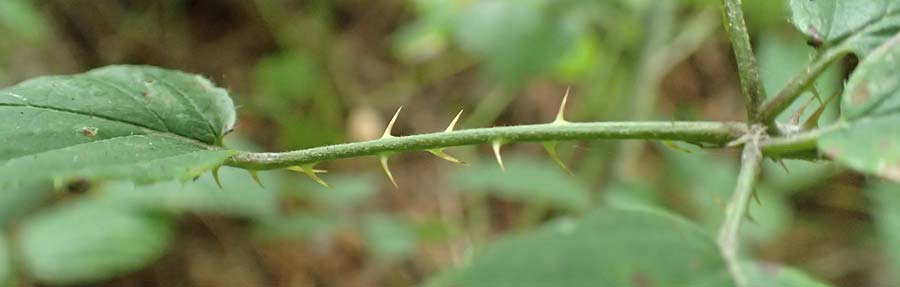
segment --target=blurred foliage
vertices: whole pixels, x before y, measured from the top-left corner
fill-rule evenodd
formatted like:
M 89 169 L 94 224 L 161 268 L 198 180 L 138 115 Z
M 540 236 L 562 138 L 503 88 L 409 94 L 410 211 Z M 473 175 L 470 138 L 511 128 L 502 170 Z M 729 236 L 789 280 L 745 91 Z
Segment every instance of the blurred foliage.
M 590 204 L 588 191 L 582 184 L 570 177 L 552 163 L 525 158 L 518 158 L 514 157 L 504 160 L 505 170 L 501 170 L 494 161 L 480 161 L 465 169 L 460 169 L 453 177 L 455 182 L 454 186 L 465 192 L 501 197 L 536 205 L 543 205 L 570 211 L 585 211 Z
M 61 205 L 39 213 L 25 221 L 18 239 L 21 248 L 21 256 L 25 269 L 31 278 L 47 283 L 58 284 L 88 283 L 115 277 L 121 274 L 140 269 L 161 256 L 167 249 L 172 231 L 170 218 L 146 213 L 113 203 L 104 203 L 88 199 Z
M 15 284 L 14 271 L 10 254 L 9 246 L 5 235 L 0 235 L 0 284 L 7 286 Z
M 629 286 L 663 282 L 674 285 L 686 285 L 692 282 L 692 276 L 714 272 L 724 265 L 715 245 L 698 229 L 686 221 L 653 212 L 602 208 L 578 220 L 564 219 L 548 224 L 536 231 L 504 238 L 482 251 L 460 269 L 443 275 L 430 285 L 435 286 L 594 286 L 599 282 L 616 286 Z
M 737 173 L 736 155 L 721 151 L 700 151 L 684 144 L 635 146 L 636 153 L 623 152 L 625 145 L 600 142 L 560 144 L 560 154 L 576 175 L 565 175 L 536 145 L 505 149 L 507 171 L 500 171 L 487 149 L 452 151 L 473 166 L 452 166 L 423 154 L 404 155 L 391 160 L 401 187 L 394 191 L 371 158 L 322 164 L 329 190 L 296 173 L 261 171 L 262 188 L 244 171 L 221 168 L 221 190 L 209 173 L 189 182 L 137 186 L 127 183 L 38 183 L 0 192 L 0 220 L 7 230 L 0 237 L 0 286 L 13 274 L 7 264 L 15 256 L 22 284 L 71 283 L 110 286 L 399 286 L 461 282 L 466 286 L 505 286 L 490 280 L 508 279 L 522 286 L 575 286 L 590 279 L 610 278 L 607 285 L 644 286 L 665 282 L 728 286 L 711 235 L 721 219 Z M 258 147 L 231 141 L 227 146 L 258 150 L 284 150 L 325 145 L 380 135 L 385 121 L 400 104 L 405 108 L 395 130 L 404 135 L 441 130 L 459 109 L 466 108 L 460 128 L 550 121 L 566 88 L 572 87 L 568 119 L 575 121 L 647 119 L 736 120 L 743 115 L 730 47 L 721 30 L 718 0 L 589 0 L 238 1 L 188 0 L 136 1 L 127 0 L 51 1 L 6 0 L 0 3 L 0 30 L 8 38 L 0 44 L 0 84 L 10 84 L 36 75 L 79 71 L 98 66 L 123 63 L 150 64 L 204 74 L 231 90 L 242 118 L 230 139 L 251 138 Z M 767 161 L 745 231 L 749 270 L 760 286 L 820 286 L 813 278 L 841 286 L 890 286 L 898 284 L 896 186 L 879 184 L 826 163 Z M 809 62 L 814 52 L 787 20 L 786 1 L 743 1 L 769 96 Z M 840 90 L 851 63 L 831 69 L 815 84 L 821 101 Z M 820 106 L 809 92 L 780 119 L 788 122 L 797 110 L 805 118 Z M 837 119 L 836 100 L 819 122 L 823 124 Z M 623 171 L 624 162 L 637 163 Z
M 873 210 L 876 227 L 886 254 L 885 274 L 889 276 L 883 283 L 885 285 L 895 285 L 900 284 L 900 274 L 888 270 L 898 270 L 900 267 L 900 192 L 900 188 L 897 184 L 885 182 L 874 182 L 867 189 L 867 194 L 873 203 Z

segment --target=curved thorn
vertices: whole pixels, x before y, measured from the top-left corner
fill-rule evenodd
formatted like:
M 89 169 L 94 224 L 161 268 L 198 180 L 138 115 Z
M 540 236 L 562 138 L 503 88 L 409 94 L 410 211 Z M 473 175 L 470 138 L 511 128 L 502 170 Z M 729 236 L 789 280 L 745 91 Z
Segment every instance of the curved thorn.
M 265 188 L 265 187 L 262 183 L 258 175 L 257 171 L 253 170 L 249 170 L 251 177 L 261 188 Z
M 818 121 L 821 116 L 830 103 L 841 94 L 836 91 L 823 102 L 820 101 L 820 106 L 802 125 L 805 128 L 809 129 L 813 129 L 818 127 Z
M 672 141 L 661 141 L 663 145 L 664 145 L 675 150 L 686 153 L 693 153 L 692 151 L 679 145 Z
M 444 149 L 432 149 L 427 151 L 442 159 L 449 161 L 453 163 L 464 165 L 468 165 L 467 163 L 452 156 L 444 152 Z
M 224 189 L 220 181 L 219 172 L 220 167 L 216 167 L 212 169 L 212 175 L 215 182 L 217 186 L 218 186 L 220 190 L 224 191 Z
M 379 157 L 381 166 L 391 182 L 394 186 L 395 188 L 399 188 L 396 182 L 388 165 L 388 156 L 382 155 L 380 156 Z
M 461 109 L 451 122 L 445 131 L 446 132 L 452 132 L 454 129 L 456 124 L 460 117 L 463 112 Z
M 492 148 L 496 159 L 502 171 L 506 172 L 505 171 L 505 167 L 503 162 L 502 159 L 500 151 L 501 151 L 502 144 L 500 140 L 495 140 L 492 144 Z
M 296 172 L 305 174 L 317 183 L 327 188 L 332 188 L 329 184 L 316 175 L 316 173 L 324 173 L 328 171 L 315 169 L 312 167 L 316 164 L 308 164 L 301 166 L 292 166 L 285 169 Z
M 402 106 L 400 106 L 393 116 L 385 130 L 382 137 L 380 138 L 387 138 L 394 137 L 391 135 L 392 129 L 393 127 L 399 114 L 402 109 Z
M 569 88 L 567 88 L 566 92 L 561 102 L 556 118 L 553 123 L 563 123 L 568 122 L 564 119 L 565 109 L 567 104 L 567 100 L 569 95 L 570 90 L 570 86 Z
M 570 175 L 574 175 L 573 174 L 562 161 L 559 157 L 556 149 L 558 142 L 552 141 L 548 142 L 544 142 L 543 144 L 547 152 L 550 156 L 553 161 L 565 172 Z

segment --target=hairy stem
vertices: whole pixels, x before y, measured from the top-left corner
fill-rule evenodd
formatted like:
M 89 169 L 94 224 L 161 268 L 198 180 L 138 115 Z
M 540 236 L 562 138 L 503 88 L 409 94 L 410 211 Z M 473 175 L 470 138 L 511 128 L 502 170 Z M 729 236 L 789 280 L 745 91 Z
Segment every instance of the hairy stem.
M 749 123 L 760 123 L 759 108 L 762 102 L 766 97 L 764 88 L 759 75 L 759 70 L 755 56 L 753 52 L 745 22 L 740 0 L 722 0 L 723 4 L 723 20 L 735 53 L 738 69 L 742 93 L 745 99 L 745 104 Z
M 718 240 L 718 244 L 736 286 L 740 287 L 744 287 L 748 286 L 747 278 L 740 266 L 740 259 L 738 254 L 739 248 L 739 234 L 741 223 L 746 215 L 749 202 L 755 187 L 756 181 L 759 174 L 762 158 L 762 154 L 760 150 L 757 137 L 749 140 L 744 146 L 741 160 L 742 164 L 736 188 L 726 209 L 725 219 L 719 231 Z
M 774 97 L 763 104 L 760 111 L 760 119 L 771 128 L 775 127 L 774 122 L 777 116 L 786 109 L 813 84 L 816 79 L 829 67 L 835 62 L 842 58 L 851 51 L 843 45 L 827 50 L 815 59 L 811 65 L 809 65 L 806 71 L 793 77 L 783 89 Z
M 398 152 L 429 150 L 455 146 L 489 144 L 498 141 L 506 143 L 576 140 L 618 139 L 636 139 L 680 141 L 717 146 L 722 146 L 746 133 L 746 125 L 742 123 L 714 122 L 607 122 L 585 123 L 555 122 L 557 123 L 473 129 L 395 137 L 388 137 L 376 140 L 327 146 L 279 153 L 259 153 L 243 152 L 230 159 L 228 165 L 242 168 L 260 170 L 284 168 L 345 158 L 380 155 Z
M 817 148 L 817 144 L 820 137 L 824 134 L 834 130 L 846 127 L 846 124 L 839 122 L 826 127 L 801 133 L 774 138 L 761 142 L 760 147 L 765 155 L 775 158 L 815 158 L 819 156 Z

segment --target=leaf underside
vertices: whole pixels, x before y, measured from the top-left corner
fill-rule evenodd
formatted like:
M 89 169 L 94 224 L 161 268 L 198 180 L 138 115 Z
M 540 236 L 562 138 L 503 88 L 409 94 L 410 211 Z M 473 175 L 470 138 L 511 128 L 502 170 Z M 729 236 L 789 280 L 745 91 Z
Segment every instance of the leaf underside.
M 829 46 L 845 45 L 859 55 L 864 56 L 868 54 L 900 30 L 900 1 L 894 0 L 791 0 L 790 5 L 792 13 L 791 22 L 810 40 Z
M 126 178 L 141 182 L 148 182 L 171 179 L 189 179 L 222 163 L 236 152 L 220 148 L 221 137 L 234 125 L 235 113 L 232 101 L 225 90 L 214 86 L 210 81 L 196 75 L 146 66 L 110 66 L 75 75 L 40 77 L 0 90 L 0 163 L 0 186 L 37 180 L 82 178 L 89 179 L 112 178 Z
M 844 126 L 823 136 L 818 143 L 819 149 L 838 162 L 865 173 L 876 174 L 895 181 L 900 181 L 900 107 L 900 34 L 876 50 L 862 62 L 849 80 L 843 96 L 842 106 Z

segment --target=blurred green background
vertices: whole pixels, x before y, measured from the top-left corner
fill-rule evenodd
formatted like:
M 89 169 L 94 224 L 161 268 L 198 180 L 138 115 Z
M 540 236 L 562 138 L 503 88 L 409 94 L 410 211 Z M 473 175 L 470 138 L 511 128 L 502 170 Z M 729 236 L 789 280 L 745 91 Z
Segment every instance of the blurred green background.
M 72 73 L 110 64 L 148 64 L 202 74 L 231 91 L 240 116 L 235 132 L 228 137 L 228 146 L 257 150 L 280 151 L 377 138 L 397 106 L 405 106 L 394 129 L 396 136 L 441 131 L 460 109 L 465 109 L 459 128 L 550 122 L 567 87 L 572 89 L 567 118 L 571 121 L 645 120 L 742 120 L 744 115 L 732 53 L 722 28 L 718 1 L 710 0 L 169 0 L 148 1 L 132 0 L 2 0 L 0 10 L 0 85 L 7 86 L 38 75 Z M 661 207 L 687 218 L 714 235 L 737 176 L 736 153 L 728 150 L 703 150 L 681 143 L 561 142 L 560 156 L 576 174 L 567 176 L 544 153 L 540 145 L 505 146 L 507 173 L 499 171 L 487 146 L 448 149 L 472 166 L 456 166 L 424 153 L 403 154 L 390 159 L 400 187 L 394 190 L 374 158 L 343 160 L 320 165 L 333 189 L 321 188 L 300 173 L 261 172 L 264 188 L 258 187 L 243 170 L 222 168 L 223 190 L 219 191 L 208 174 L 193 182 L 136 186 L 126 183 L 68 183 L 55 193 L 0 194 L 0 218 L 9 234 L 32 239 L 20 249 L 28 258 L 25 269 L 6 273 L 0 256 L 0 279 L 18 277 L 18 286 L 81 283 L 105 286 L 412 286 L 422 284 L 442 271 L 464 263 L 479 249 L 504 236 L 535 229 L 543 223 L 577 218 L 593 210 L 619 206 Z M 752 204 L 744 235 L 748 257 L 792 266 L 823 282 L 841 286 L 900 286 L 900 199 L 898 188 L 819 162 L 766 162 L 757 203 Z M 744 1 L 747 17 L 767 89 L 773 94 L 794 74 L 803 70 L 813 51 L 787 21 L 786 1 Z M 825 96 L 841 87 L 852 60 L 827 73 L 815 86 Z M 657 236 L 649 227 L 629 232 Z M 821 123 L 835 119 L 833 108 Z M 619 258 L 592 258 L 614 264 Z M 0 255 L 7 249 L 0 235 Z

